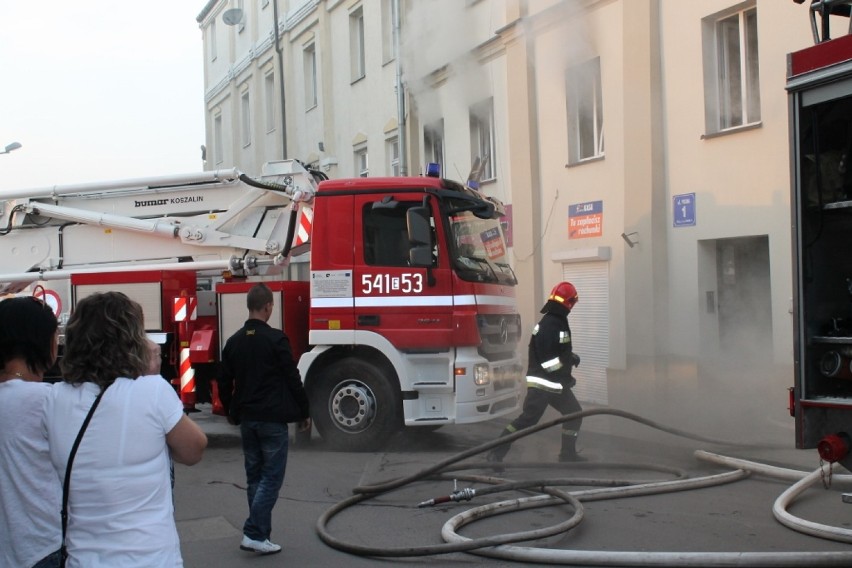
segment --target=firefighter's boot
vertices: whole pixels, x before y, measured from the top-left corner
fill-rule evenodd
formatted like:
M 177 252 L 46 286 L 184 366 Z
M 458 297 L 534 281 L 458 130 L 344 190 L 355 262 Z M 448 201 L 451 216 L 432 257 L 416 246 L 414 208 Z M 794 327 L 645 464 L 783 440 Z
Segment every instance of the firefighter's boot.
M 578 435 L 578 432 L 571 430 L 562 430 L 562 448 L 559 457 L 559 462 L 585 462 L 587 459 L 579 455 L 576 449 L 576 443 Z

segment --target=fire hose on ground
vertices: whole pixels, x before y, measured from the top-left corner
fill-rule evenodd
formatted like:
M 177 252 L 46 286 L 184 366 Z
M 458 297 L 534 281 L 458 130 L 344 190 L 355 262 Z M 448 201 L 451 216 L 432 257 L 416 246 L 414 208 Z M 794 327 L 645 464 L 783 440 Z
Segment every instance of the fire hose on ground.
M 651 495 L 711 487 L 740 480 L 755 474 L 796 483 L 781 494 L 773 504 L 773 514 L 781 524 L 802 533 L 841 542 L 852 542 L 852 530 L 820 524 L 798 518 L 786 511 L 796 498 L 821 478 L 821 468 L 811 473 L 767 465 L 699 450 L 695 452 L 696 458 L 734 469 L 720 474 L 691 478 L 678 469 L 640 464 L 574 463 L 571 468 L 601 467 L 647 469 L 674 475 L 672 480 L 639 482 L 632 480 L 581 478 L 545 478 L 526 481 L 512 481 L 485 475 L 449 475 L 450 471 L 496 466 L 491 463 L 458 463 L 497 446 L 574 419 L 598 415 L 609 415 L 624 418 L 673 435 L 711 444 L 746 447 L 751 445 L 708 438 L 665 426 L 625 411 L 609 408 L 597 408 L 560 417 L 463 451 L 411 475 L 353 489 L 354 495 L 332 506 L 317 521 L 317 533 L 328 546 L 351 554 L 379 557 L 413 557 L 463 552 L 516 561 L 566 565 L 623 566 L 852 566 L 852 552 L 670 552 L 569 550 L 527 547 L 513 544 L 549 537 L 570 531 L 582 522 L 584 515 L 583 502 Z M 466 501 L 480 496 L 508 491 L 537 491 L 538 495 L 501 501 L 469 509 L 450 518 L 441 529 L 444 544 L 398 547 L 377 547 L 345 541 L 332 535 L 328 526 L 333 517 L 354 505 L 393 491 L 414 482 L 435 478 L 460 480 L 491 485 L 484 488 L 458 490 L 447 496 L 422 502 L 420 507 L 453 501 Z M 513 533 L 470 539 L 457 533 L 458 529 L 479 520 L 507 513 L 566 504 L 573 512 L 567 519 L 548 527 Z M 839 484 L 852 484 L 852 475 L 835 474 L 832 479 Z M 577 491 L 566 491 L 556 488 L 566 486 L 598 487 Z M 527 467 L 564 467 L 566 464 L 527 464 Z

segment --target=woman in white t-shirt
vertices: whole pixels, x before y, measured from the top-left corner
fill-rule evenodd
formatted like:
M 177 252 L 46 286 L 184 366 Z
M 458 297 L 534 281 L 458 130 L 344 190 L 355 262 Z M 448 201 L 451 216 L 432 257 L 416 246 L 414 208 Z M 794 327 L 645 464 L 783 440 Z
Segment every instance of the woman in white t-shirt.
M 60 516 L 61 486 L 49 459 L 48 442 L 42 428 L 43 407 L 52 385 L 43 382 L 44 373 L 54 365 L 57 352 L 57 320 L 50 308 L 34 297 L 16 297 L 0 301 L 0 449 L 0 567 L 54 568 L 59 566 L 59 550 L 61 541 Z
M 64 382 L 55 385 L 46 405 L 45 420 L 52 462 L 60 479 L 64 479 L 69 452 L 86 416 L 100 391 L 105 392 L 83 436 L 72 465 L 69 494 L 67 539 L 68 567 L 162 567 L 183 566 L 175 523 L 170 472 L 170 458 L 190 466 L 200 461 L 207 442 L 204 432 L 183 413 L 183 407 L 173 387 L 161 376 L 149 373 L 149 343 L 144 332 L 141 306 L 120 292 L 105 292 L 86 297 L 78 303 L 66 327 L 64 356 L 61 362 Z

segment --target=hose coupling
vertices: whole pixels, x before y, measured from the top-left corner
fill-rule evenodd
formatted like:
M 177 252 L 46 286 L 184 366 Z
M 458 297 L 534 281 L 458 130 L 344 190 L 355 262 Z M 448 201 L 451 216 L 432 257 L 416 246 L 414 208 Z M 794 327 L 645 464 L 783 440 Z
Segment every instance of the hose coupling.
M 464 500 L 470 500 L 476 496 L 476 490 L 471 488 L 463 488 L 465 489 L 455 490 L 449 495 L 435 498 L 424 501 L 418 504 L 418 508 L 423 508 L 445 503 L 452 501 L 457 502 Z
M 476 496 L 476 490 L 472 488 L 466 488 L 459 490 L 455 490 L 450 496 L 453 501 L 458 502 L 463 500 L 468 501 Z

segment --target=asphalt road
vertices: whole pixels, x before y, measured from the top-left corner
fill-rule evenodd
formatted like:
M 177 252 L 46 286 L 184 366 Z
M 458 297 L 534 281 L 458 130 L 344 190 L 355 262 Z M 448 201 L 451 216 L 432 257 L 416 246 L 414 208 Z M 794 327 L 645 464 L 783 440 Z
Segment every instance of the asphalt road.
M 471 565 L 520 566 L 519 561 L 489 558 L 466 552 L 421 556 L 376 557 L 340 550 L 324 543 L 318 535 L 317 520 L 332 507 L 353 495 L 352 489 L 414 474 L 457 453 L 494 439 L 507 421 L 501 420 L 470 426 L 448 426 L 434 432 L 407 431 L 390 440 L 385 451 L 373 453 L 332 452 L 315 436 L 309 445 L 291 447 L 284 487 L 273 514 L 273 541 L 285 547 L 282 553 L 262 558 L 238 548 L 246 512 L 244 474 L 237 430 L 202 406 L 202 412 L 191 415 L 207 432 L 211 442 L 202 462 L 194 467 L 177 466 L 175 494 L 177 519 L 185 565 L 191 568 L 258 566 L 467 566 Z M 775 552 L 808 553 L 814 560 L 797 565 L 815 565 L 819 552 L 852 553 L 851 545 L 802 534 L 782 525 L 773 517 L 772 506 L 777 497 L 793 483 L 753 474 L 748 478 L 723 485 L 660 495 L 587 502 L 583 505 L 584 519 L 570 532 L 520 544 L 543 551 L 575 550 L 631 553 L 629 564 L 649 552 L 705 552 L 712 563 L 730 553 Z M 643 481 L 672 479 L 672 474 L 616 465 L 641 463 L 680 469 L 690 477 L 719 474 L 732 469 L 696 459 L 693 451 L 701 449 L 810 473 L 820 465 L 816 452 L 792 449 L 792 431 L 782 424 L 766 441 L 773 447 L 741 447 L 697 442 L 648 428 L 617 417 L 597 416 L 585 420 L 580 446 L 589 464 L 527 467 L 529 463 L 552 463 L 558 451 L 559 432 L 555 427 L 516 442 L 508 456 L 504 479 L 534 479 L 562 477 Z M 419 502 L 451 493 L 455 483 L 448 479 L 418 481 L 345 509 L 328 523 L 328 534 L 348 547 L 403 550 L 442 544 L 441 528 L 451 517 L 480 505 L 532 495 L 516 492 L 478 497 L 472 501 L 418 509 Z M 572 517 L 573 508 L 562 505 L 514 512 L 481 520 L 458 530 L 471 538 L 543 529 Z M 789 509 L 801 518 L 843 529 L 852 529 L 852 505 L 841 503 L 841 485 L 837 481 L 826 491 L 821 484 L 802 495 Z M 482 465 L 455 474 L 497 475 L 481 463 L 481 456 L 465 460 Z M 489 484 L 459 480 L 458 487 L 488 488 Z M 619 565 L 612 557 L 604 565 Z M 565 488 L 572 491 L 589 487 Z

